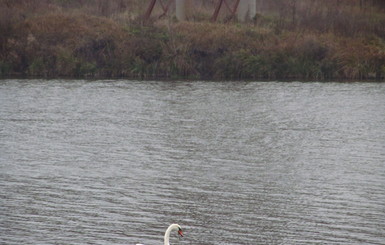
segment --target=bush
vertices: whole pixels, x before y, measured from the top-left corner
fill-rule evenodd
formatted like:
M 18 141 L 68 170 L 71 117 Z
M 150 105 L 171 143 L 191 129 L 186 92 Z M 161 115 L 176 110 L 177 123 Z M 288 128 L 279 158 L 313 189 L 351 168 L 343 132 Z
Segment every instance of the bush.
M 144 24 L 142 19 L 131 17 L 145 11 L 146 2 L 130 0 L 115 1 L 87 0 L 82 1 L 62 0 L 26 1 L 0 1 L 0 75 L 23 74 L 37 76 L 70 76 L 166 78 L 247 79 L 264 78 L 268 79 L 289 78 L 319 79 L 346 78 L 383 78 L 385 71 L 385 46 L 383 26 L 385 19 L 382 8 L 358 5 L 358 1 L 308 0 L 288 1 L 281 0 L 260 2 L 260 12 L 254 20 L 245 25 L 234 21 L 223 24 L 229 13 L 222 10 L 220 23 L 210 23 L 208 20 L 215 1 L 206 1 L 198 5 L 199 1 L 194 0 L 196 6 L 202 6 L 191 15 L 196 22 L 176 22 L 172 16 L 159 20 L 153 19 Z

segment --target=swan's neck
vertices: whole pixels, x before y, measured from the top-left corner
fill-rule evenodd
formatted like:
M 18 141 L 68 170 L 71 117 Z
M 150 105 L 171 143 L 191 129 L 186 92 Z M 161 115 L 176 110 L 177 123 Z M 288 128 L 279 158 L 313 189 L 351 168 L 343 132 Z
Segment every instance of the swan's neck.
M 173 224 L 169 226 L 165 233 L 164 238 L 164 245 L 170 245 L 169 243 L 170 235 L 171 231 L 175 229 L 178 229 L 178 226 L 175 224 Z

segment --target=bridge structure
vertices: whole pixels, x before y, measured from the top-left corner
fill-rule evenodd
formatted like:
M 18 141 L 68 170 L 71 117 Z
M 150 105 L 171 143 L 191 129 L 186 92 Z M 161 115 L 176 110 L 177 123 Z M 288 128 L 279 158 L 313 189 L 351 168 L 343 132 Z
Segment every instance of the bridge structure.
M 223 0 L 217 0 L 211 17 L 211 21 L 216 22 L 221 9 L 226 8 L 230 13 L 230 19 L 235 18 L 242 22 L 244 22 L 249 19 L 253 19 L 256 15 L 256 0 L 237 0 L 233 1 Z M 144 15 L 144 19 L 147 20 L 149 19 L 152 13 L 154 8 L 157 3 L 161 6 L 163 12 L 160 17 L 167 15 L 170 9 L 173 4 L 175 5 L 176 17 L 179 21 L 183 21 L 187 20 L 186 14 L 187 2 L 189 0 L 171 0 L 167 1 L 161 0 L 150 0 L 148 6 Z

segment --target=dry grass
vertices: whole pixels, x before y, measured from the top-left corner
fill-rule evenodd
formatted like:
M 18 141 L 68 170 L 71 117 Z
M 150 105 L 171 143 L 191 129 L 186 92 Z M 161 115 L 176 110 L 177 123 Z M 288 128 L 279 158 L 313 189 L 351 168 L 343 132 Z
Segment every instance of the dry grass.
M 288 78 L 320 79 L 343 78 L 357 79 L 370 78 L 384 78 L 385 70 L 385 16 L 382 2 L 364 1 L 366 5 L 360 5 L 360 1 L 335 0 L 259 1 L 259 15 L 248 24 L 241 24 L 234 21 L 228 22 L 228 11 L 222 11 L 218 23 L 210 23 L 209 21 L 215 1 L 190 0 L 189 22 L 176 22 L 172 13 L 159 19 L 161 13 L 159 5 L 155 10 L 151 21 L 144 26 L 139 16 L 146 10 L 146 2 L 135 0 L 114 0 L 110 1 L 98 0 L 0 0 L 0 75 L 22 74 L 40 76 L 111 77 L 174 78 L 178 77 L 231 79 L 248 78 L 265 78 L 269 79 Z

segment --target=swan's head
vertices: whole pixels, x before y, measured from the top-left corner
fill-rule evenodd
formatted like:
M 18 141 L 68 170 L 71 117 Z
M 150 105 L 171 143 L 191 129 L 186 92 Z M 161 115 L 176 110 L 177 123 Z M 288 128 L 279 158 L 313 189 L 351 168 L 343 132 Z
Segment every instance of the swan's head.
M 181 227 L 179 227 L 181 226 L 177 224 L 174 224 L 170 225 L 169 229 L 172 230 L 176 230 L 181 237 L 183 237 L 183 232 Z
M 180 225 L 177 225 L 178 233 L 182 238 L 183 236 L 182 226 L 181 228 Z
M 182 238 L 183 236 L 183 232 L 180 226 L 178 228 L 178 233 Z

